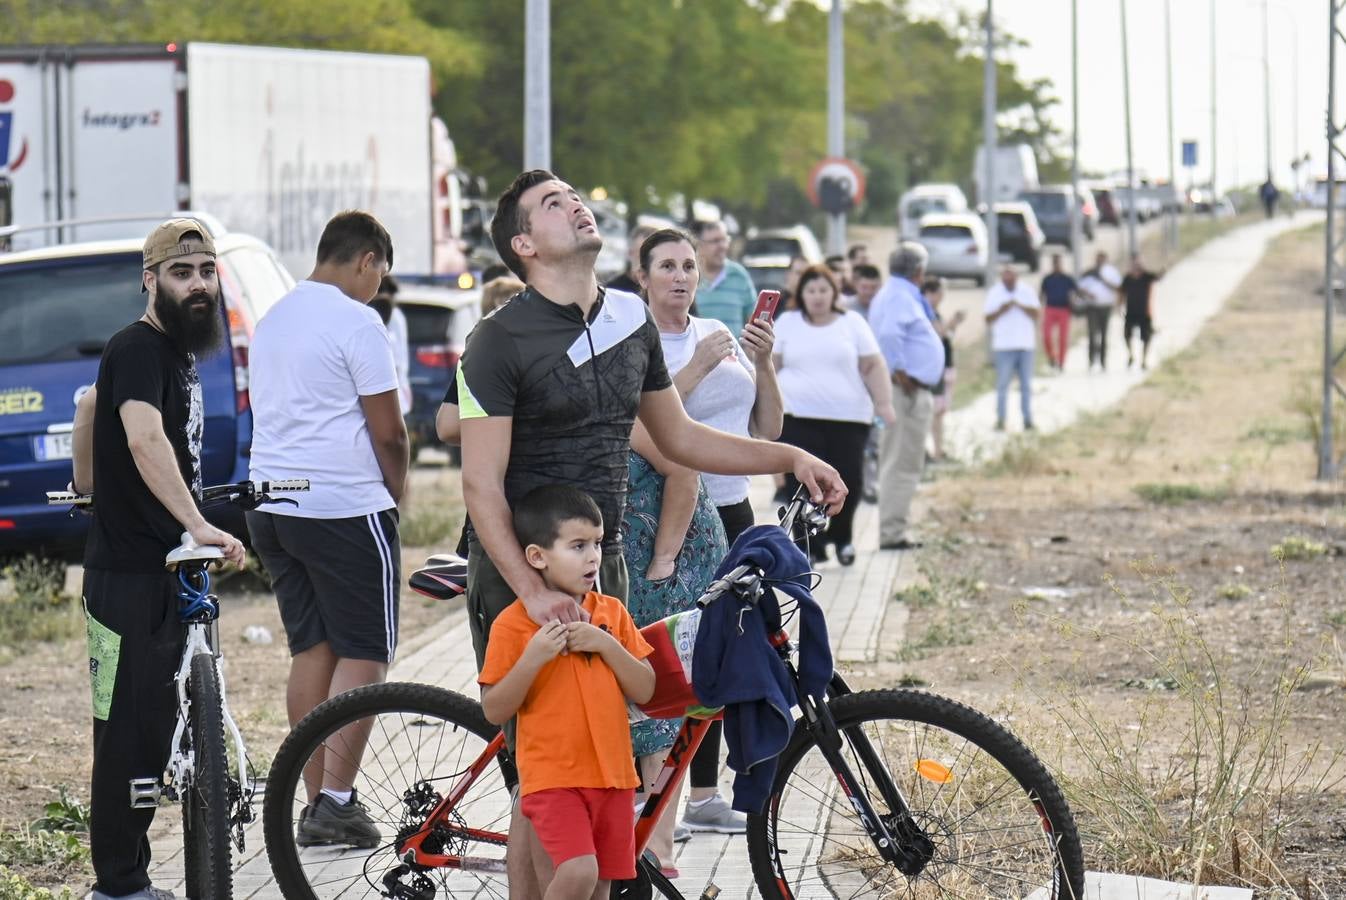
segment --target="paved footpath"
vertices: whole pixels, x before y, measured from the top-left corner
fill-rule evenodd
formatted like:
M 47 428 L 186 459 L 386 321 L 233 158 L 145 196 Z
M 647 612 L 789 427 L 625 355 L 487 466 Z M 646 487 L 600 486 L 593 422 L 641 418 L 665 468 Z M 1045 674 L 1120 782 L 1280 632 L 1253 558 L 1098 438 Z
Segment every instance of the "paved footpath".
M 855 535 L 859 558 L 852 568 L 828 561 L 819 568 L 824 578 L 815 594 L 827 615 L 831 642 L 840 667 L 860 665 L 876 660 L 881 636 L 892 641 L 901 628 L 905 608 L 888 602 L 897 586 L 915 577 L 910 555 L 877 549 L 877 508 L 863 503 L 857 514 Z M 1172 268 L 1157 287 L 1156 306 L 1159 331 L 1152 347 L 1151 366 L 1187 345 L 1256 263 L 1272 236 L 1322 217 L 1302 213 L 1298 217 L 1251 225 L 1209 244 Z M 1086 374 L 1083 348 L 1073 347 L 1065 374 L 1034 382 L 1035 419 L 1044 433 L 1065 427 L 1082 413 L 1112 406 L 1149 373 L 1120 366 L 1120 323 L 1114 321 L 1113 368 L 1105 374 Z M 403 647 L 389 679 L 430 683 L 475 696 L 475 670 L 464 611 L 455 607 L 438 627 Z M 678 888 L 689 898 L 697 898 L 707 883 L 714 882 L 727 900 L 755 897 L 744 838 L 702 834 L 677 848 Z M 985 395 L 947 417 L 951 449 L 969 461 L 985 460 L 1002 448 L 1007 435 L 994 432 L 994 395 Z M 182 838 L 177 809 L 164 809 L 159 817 L 153 837 L 154 883 L 183 895 Z M 271 877 L 258 822 L 247 831 L 247 851 L 235 873 L 235 895 L 240 898 L 272 898 L 281 896 Z M 1179 896 L 1158 882 L 1114 876 L 1091 876 L 1088 900 L 1158 900 Z M 774 520 L 770 479 L 755 479 L 752 497 L 759 522 Z M 1252 892 L 1203 889 L 1201 896 L 1214 900 L 1244 900 Z M 733 774 L 724 769 L 721 779 L 727 793 Z

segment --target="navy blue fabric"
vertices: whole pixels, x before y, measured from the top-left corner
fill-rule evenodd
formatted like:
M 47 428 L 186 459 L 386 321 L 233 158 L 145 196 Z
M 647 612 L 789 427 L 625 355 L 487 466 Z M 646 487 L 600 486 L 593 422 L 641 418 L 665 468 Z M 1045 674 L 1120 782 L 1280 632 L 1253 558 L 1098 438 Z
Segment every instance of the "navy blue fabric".
M 694 647 L 692 681 L 695 692 L 704 706 L 724 706 L 724 734 L 730 767 L 737 773 L 733 785 L 733 809 L 760 814 L 770 793 L 777 758 L 789 742 L 793 727 L 792 708 L 797 702 L 793 684 L 777 651 L 769 645 L 768 636 L 780 628 L 781 614 L 777 589 L 797 601 L 800 624 L 797 635 L 799 684 L 806 693 L 821 700 L 832 675 L 832 658 L 823 611 L 811 595 L 809 560 L 777 525 L 762 525 L 749 528 L 740 535 L 714 576 L 719 578 L 746 562 L 762 568 L 768 587 L 757 604 L 749 604 L 728 591 L 707 608 L 701 619 Z

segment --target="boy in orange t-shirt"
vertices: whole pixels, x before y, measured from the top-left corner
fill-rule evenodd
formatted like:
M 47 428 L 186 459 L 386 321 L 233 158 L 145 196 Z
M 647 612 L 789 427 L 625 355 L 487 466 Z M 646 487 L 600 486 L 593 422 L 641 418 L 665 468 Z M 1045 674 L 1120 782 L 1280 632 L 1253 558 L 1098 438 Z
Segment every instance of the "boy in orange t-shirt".
M 518 599 L 494 619 L 480 679 L 484 716 L 498 725 L 517 715 L 517 765 L 520 777 L 521 812 L 531 821 L 547 857 L 534 860 L 546 900 L 607 900 L 611 880 L 635 877 L 633 792 L 639 783 L 634 767 L 625 700 L 643 703 L 653 695 L 656 676 L 645 658 L 652 653 L 621 601 L 594 591 L 601 560 L 602 516 L 592 498 L 573 487 L 558 485 L 535 489 L 514 506 L 514 527 L 527 562 L 538 571 L 548 588 L 571 595 L 589 616 L 586 622 L 534 624 Z

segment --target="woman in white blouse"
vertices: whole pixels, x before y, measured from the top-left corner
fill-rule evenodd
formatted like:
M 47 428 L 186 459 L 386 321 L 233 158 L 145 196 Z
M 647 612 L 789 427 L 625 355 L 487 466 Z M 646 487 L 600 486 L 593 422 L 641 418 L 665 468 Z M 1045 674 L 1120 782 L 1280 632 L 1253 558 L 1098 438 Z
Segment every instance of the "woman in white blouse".
M 775 324 L 776 338 L 773 353 L 785 409 L 781 440 L 811 452 L 835 467 L 848 485 L 861 483 L 864 448 L 875 415 L 890 425 L 896 421 L 888 372 L 876 341 L 863 316 L 843 308 L 834 275 L 824 266 L 811 266 L 801 275 L 797 289 L 799 308 L 781 315 Z M 840 513 L 832 519 L 826 534 L 814 547 L 815 562 L 826 559 L 826 545 L 834 545 L 839 563 L 853 565 L 856 556 L 852 534 L 854 513 L 860 499 L 859 490 L 849 494 Z M 786 487 L 792 493 L 798 485 L 791 476 Z

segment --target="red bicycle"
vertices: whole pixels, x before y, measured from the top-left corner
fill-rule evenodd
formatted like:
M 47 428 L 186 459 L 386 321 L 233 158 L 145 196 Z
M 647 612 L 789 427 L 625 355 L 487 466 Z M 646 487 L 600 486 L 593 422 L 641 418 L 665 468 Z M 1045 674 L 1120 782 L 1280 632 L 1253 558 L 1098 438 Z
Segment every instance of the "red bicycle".
M 1071 900 L 1083 897 L 1084 865 L 1075 823 L 1062 793 L 1038 758 L 1000 723 L 956 701 L 917 690 L 853 691 L 834 673 L 824 701 L 815 702 L 800 691 L 800 711 L 763 813 L 749 816 L 746 848 L 757 888 L 763 898 L 951 898 Z M 516 773 L 499 730 L 486 721 L 476 700 L 427 684 L 387 683 L 355 689 L 321 704 L 298 724 L 280 748 L 270 771 L 263 811 L 266 844 L 276 879 L 287 898 L 379 897 L 424 900 L 440 897 L 506 898 L 505 848 Z M 333 770 L 356 773 L 347 780 L 382 831 L 375 846 L 299 846 L 295 834 L 306 803 L 305 783 Z M 706 732 L 710 718 L 686 718 L 636 823 L 637 878 L 613 884 L 613 898 L 683 897 L 643 848 Z M 698 603 L 755 603 L 769 584 L 760 570 L 745 564 L 713 583 Z M 466 579 L 462 562 L 432 558 L 434 564 L 412 576 L 412 586 L 435 597 L 461 593 Z M 782 510 L 782 529 L 813 534 L 826 520 L 822 511 L 798 497 Z M 792 640 L 783 629 L 766 636 L 797 683 Z M 369 735 L 363 752 L 354 752 L 353 733 Z M 714 898 L 720 890 L 706 884 L 702 898 Z

